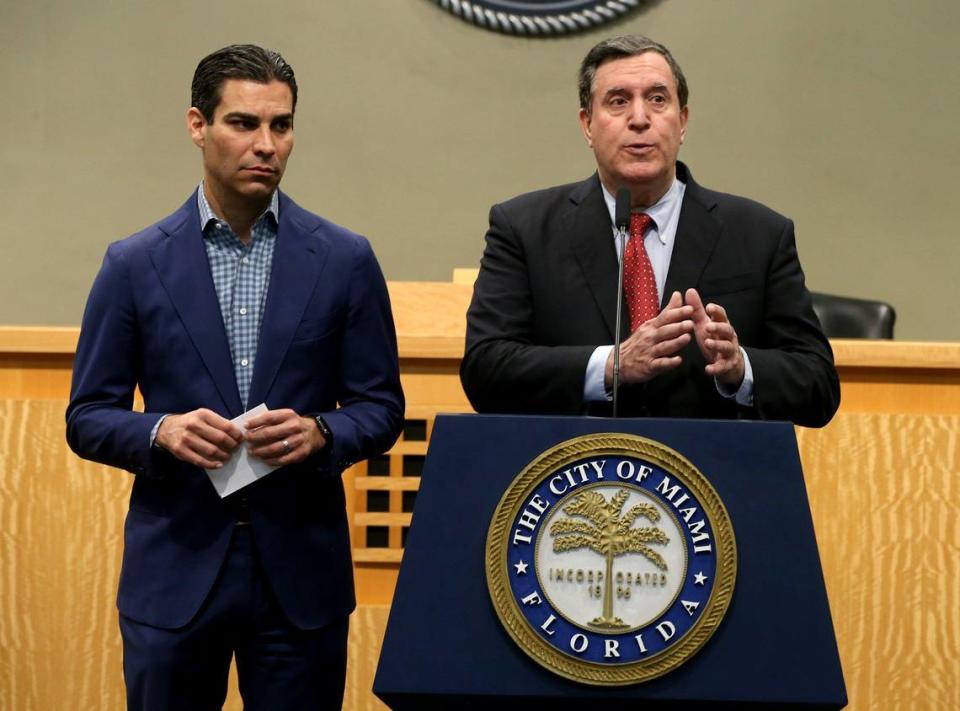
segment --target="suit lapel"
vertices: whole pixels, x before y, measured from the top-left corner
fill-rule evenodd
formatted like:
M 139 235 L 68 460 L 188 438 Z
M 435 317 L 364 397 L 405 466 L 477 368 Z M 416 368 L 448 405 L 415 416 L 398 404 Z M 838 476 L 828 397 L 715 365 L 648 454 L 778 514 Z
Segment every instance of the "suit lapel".
M 568 219 L 568 226 L 572 251 L 583 272 L 587 284 L 612 339 L 614 335 L 617 297 L 618 265 L 609 212 L 603 196 L 598 177 L 594 176 L 576 186 L 571 193 L 571 200 L 575 205 Z M 629 318 L 624 318 L 625 323 L 629 324 Z
M 160 228 L 168 235 L 151 253 L 151 259 L 167 294 L 209 374 L 213 380 L 231 418 L 242 412 L 230 350 L 200 228 L 195 192 L 192 198 Z
M 715 204 L 693 180 L 685 166 L 678 162 L 678 176 L 686 179 L 686 187 L 680 213 L 673 251 L 663 293 L 661 297 L 661 309 L 669 300 L 669 296 L 675 291 L 682 291 L 688 288 L 698 286 L 703 270 L 714 252 L 722 230 L 722 225 L 712 212 Z
M 327 256 L 327 245 L 313 234 L 318 225 L 311 225 L 305 212 L 281 193 L 280 219 L 265 307 L 262 321 L 255 365 L 251 383 L 248 405 L 256 405 L 265 401 L 298 326 L 303 317 Z

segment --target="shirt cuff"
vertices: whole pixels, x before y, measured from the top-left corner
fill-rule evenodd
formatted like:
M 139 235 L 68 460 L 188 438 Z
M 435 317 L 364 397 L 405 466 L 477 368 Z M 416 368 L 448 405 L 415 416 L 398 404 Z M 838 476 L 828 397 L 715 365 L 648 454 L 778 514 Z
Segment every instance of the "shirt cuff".
M 754 381 L 751 363 L 747 354 L 741 346 L 740 350 L 744 363 L 744 377 L 738 389 L 734 391 L 733 389 L 723 385 L 715 379 L 715 385 L 720 395 L 726 398 L 735 398 L 737 403 L 746 407 L 753 407 L 753 387 Z
M 612 350 L 613 345 L 596 347 L 587 364 L 584 382 L 584 402 L 606 402 L 612 400 L 612 392 L 608 392 L 605 386 L 604 381 L 606 363 Z
M 162 423 L 169 414 L 163 414 L 157 421 L 150 433 L 149 447 L 152 448 L 155 444 L 157 434 Z

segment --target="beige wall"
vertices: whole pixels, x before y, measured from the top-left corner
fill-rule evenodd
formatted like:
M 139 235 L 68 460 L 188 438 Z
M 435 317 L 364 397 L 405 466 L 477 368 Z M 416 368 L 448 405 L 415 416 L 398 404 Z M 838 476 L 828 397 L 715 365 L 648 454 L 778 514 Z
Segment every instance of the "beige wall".
M 809 285 L 819 290 L 890 300 L 899 311 L 898 338 L 960 341 L 960 320 L 951 307 L 960 301 L 958 232 L 952 206 L 960 195 L 959 160 L 960 68 L 953 49 L 960 26 L 960 4 L 946 0 L 802 0 L 665 0 L 612 26 L 566 39 L 522 40 L 469 27 L 425 0 L 297 0 L 281 3 L 38 0 L 0 3 L 0 76 L 6 100 L 0 113 L 0 203 L 4 231 L 0 276 L 0 324 L 75 324 L 105 246 L 179 206 L 199 177 L 199 158 L 183 127 L 192 70 L 203 53 L 234 41 L 251 41 L 280 49 L 296 69 L 301 87 L 296 146 L 284 187 L 303 205 L 370 236 L 390 280 L 446 280 L 452 267 L 477 264 L 490 204 L 526 190 L 584 178 L 593 168 L 576 123 L 575 69 L 586 49 L 605 35 L 644 32 L 672 47 L 691 83 L 691 125 L 682 155 L 701 184 L 754 197 L 795 219 Z

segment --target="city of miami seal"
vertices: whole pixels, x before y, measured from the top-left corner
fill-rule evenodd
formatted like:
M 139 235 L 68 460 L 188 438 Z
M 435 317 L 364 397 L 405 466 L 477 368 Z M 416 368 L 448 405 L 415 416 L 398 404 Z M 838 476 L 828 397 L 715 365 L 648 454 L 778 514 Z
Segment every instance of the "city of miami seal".
M 656 441 L 627 434 L 591 434 L 563 442 L 542 453 L 521 471 L 503 495 L 491 521 L 486 544 L 486 578 L 493 605 L 504 628 L 525 653 L 552 672 L 584 684 L 615 686 L 647 681 L 673 671 L 700 650 L 719 626 L 731 601 L 736 575 L 736 546 L 732 524 L 719 496 L 701 472 L 679 453 Z

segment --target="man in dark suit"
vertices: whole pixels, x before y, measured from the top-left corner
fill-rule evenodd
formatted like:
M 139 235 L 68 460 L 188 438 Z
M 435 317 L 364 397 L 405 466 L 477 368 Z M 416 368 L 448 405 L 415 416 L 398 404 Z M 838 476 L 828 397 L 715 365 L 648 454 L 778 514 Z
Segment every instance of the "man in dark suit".
M 348 616 L 355 604 L 341 471 L 352 463 L 388 449 L 399 434 L 404 410 L 393 321 L 384 280 L 368 241 L 301 208 L 277 189 L 292 147 L 297 87 L 292 69 L 279 54 L 249 45 L 234 45 L 209 55 L 197 66 L 186 124 L 203 157 L 203 183 L 179 210 L 154 225 L 109 247 L 87 303 L 78 344 L 67 422 L 67 441 L 80 456 L 134 472 L 118 600 L 129 708 L 141 709 L 213 709 L 222 707 L 231 657 L 235 653 L 245 709 L 339 708 L 343 694 Z M 222 500 L 203 469 L 219 470 L 239 446 L 278 469 Z M 241 426 L 230 421 L 262 402 L 269 408 Z M 144 412 L 131 411 L 137 386 L 143 396 Z
M 461 378 L 468 397 L 478 412 L 608 414 L 610 409 L 619 257 L 613 226 L 614 197 L 621 188 L 629 189 L 633 214 L 624 263 L 626 304 L 620 354 L 621 414 L 637 416 L 782 419 L 809 426 L 823 426 L 839 406 L 839 385 L 830 347 L 816 319 L 797 255 L 792 222 L 753 201 L 701 188 L 677 157 L 688 124 L 687 85 L 681 69 L 665 47 L 644 37 L 630 36 L 603 41 L 589 52 L 580 68 L 580 120 L 584 135 L 596 158 L 599 173 L 584 181 L 524 195 L 492 207 L 487 242 L 470 309 Z

